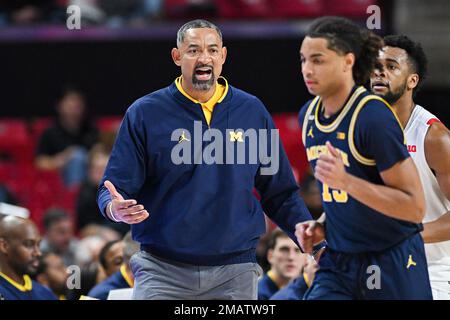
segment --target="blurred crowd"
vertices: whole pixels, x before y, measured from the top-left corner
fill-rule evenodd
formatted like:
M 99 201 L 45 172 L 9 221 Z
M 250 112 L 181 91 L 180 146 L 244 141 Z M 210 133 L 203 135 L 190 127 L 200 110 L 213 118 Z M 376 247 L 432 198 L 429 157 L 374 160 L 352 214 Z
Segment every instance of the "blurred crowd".
M 235 0 L 85 0 L 42 0 L 38 1 L 26 0 L 0 0 L 0 26 L 49 25 L 65 25 L 67 17 L 72 11 L 67 12 L 67 8 L 71 5 L 76 5 L 80 9 L 82 26 L 103 25 L 112 27 L 135 26 L 144 26 L 154 22 L 178 19 L 191 19 L 201 17 L 211 19 L 229 19 L 233 20 L 252 19 L 267 21 L 273 19 L 300 19 L 317 17 L 323 15 L 344 15 L 356 18 L 365 16 L 367 7 L 382 1 L 368 0 Z
M 121 0 L 42 0 L 38 2 L 29 0 L 0 0 L 0 22 L 3 26 L 8 25 L 20 26 L 27 25 L 39 25 L 48 24 L 52 25 L 65 24 L 67 17 L 67 8 L 71 5 L 75 5 L 80 8 L 83 25 L 98 25 L 102 24 L 113 25 L 125 25 L 144 24 L 148 21 L 159 19 L 162 13 L 163 0 L 129 0 L 125 1 Z

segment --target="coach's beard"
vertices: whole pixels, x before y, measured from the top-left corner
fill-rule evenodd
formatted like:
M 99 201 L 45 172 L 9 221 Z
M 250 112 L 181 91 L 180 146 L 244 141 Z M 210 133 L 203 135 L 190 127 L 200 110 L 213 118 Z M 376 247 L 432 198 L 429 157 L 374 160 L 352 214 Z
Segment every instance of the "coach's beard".
M 215 82 L 215 77 L 214 72 L 215 71 L 211 70 L 211 75 L 210 79 L 206 80 L 201 80 L 197 79 L 195 72 L 193 73 L 192 78 L 192 82 L 195 90 L 202 91 L 207 91 L 211 89 Z

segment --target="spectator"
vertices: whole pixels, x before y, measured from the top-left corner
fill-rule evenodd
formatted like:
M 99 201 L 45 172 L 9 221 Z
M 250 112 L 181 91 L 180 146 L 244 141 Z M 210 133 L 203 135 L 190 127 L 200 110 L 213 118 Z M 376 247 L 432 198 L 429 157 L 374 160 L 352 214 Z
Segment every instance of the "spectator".
M 4 14 L 4 18 L 8 24 L 17 25 L 26 25 L 40 23 L 47 21 L 53 21 L 57 17 L 61 17 L 61 8 L 57 4 L 55 0 L 40 0 L 38 5 L 36 1 L 30 0 L 0 0 L 0 12 Z
M 80 230 L 79 234 L 79 238 L 82 239 L 92 236 L 97 236 L 101 238 L 106 242 L 117 240 L 121 238 L 121 235 L 116 231 L 115 230 L 108 227 L 95 224 L 90 224 Z
M 119 270 L 123 262 L 123 242 L 120 240 L 114 240 L 107 243 L 101 250 L 99 254 L 99 261 L 104 270 L 107 277 L 111 276 L 113 274 Z
M 77 251 L 75 255 L 75 264 L 81 267 L 89 264 L 92 262 L 99 262 L 99 258 L 100 252 L 107 242 L 107 241 L 98 235 L 93 235 L 82 239 L 79 243 Z
M 41 244 L 41 250 L 44 252 L 52 252 L 60 255 L 67 266 L 73 265 L 75 262 L 75 256 L 78 246 L 78 242 L 76 238 L 74 238 L 73 225 L 72 221 L 67 213 L 60 209 L 49 209 L 44 216 L 44 221 L 45 236 Z
M 131 232 L 126 234 L 123 240 L 123 263 L 119 271 L 115 273 L 92 289 L 89 293 L 89 296 L 92 297 L 103 300 L 106 300 L 111 290 L 129 288 L 133 288 L 134 284 L 134 276 L 129 264 L 131 258 L 135 253 L 139 251 L 139 244 L 131 239 Z
M 11 216 L 7 216 L 0 219 L 0 300 L 56 300 L 56 296 L 51 291 L 30 278 L 37 270 L 41 253 L 39 247 L 40 235 L 36 226 L 31 220 Z
M 298 277 L 304 265 L 305 256 L 303 255 L 298 247 L 289 236 L 279 229 L 275 229 L 272 233 L 268 243 L 267 259 L 271 266 L 269 271 L 258 281 L 258 300 L 267 300 L 279 290 L 287 285 L 292 280 Z
M 57 106 L 58 117 L 54 125 L 46 130 L 43 134 L 38 144 L 37 150 L 37 154 L 35 163 L 38 168 L 44 170 L 60 170 L 66 187 L 80 184 L 86 178 L 87 166 L 87 153 L 98 140 L 98 130 L 90 123 L 86 117 L 86 105 L 84 97 L 80 92 L 73 89 L 70 89 L 65 91 Z
M 105 219 L 99 214 L 99 210 L 97 204 L 97 189 L 102 177 L 110 155 L 105 151 L 103 146 L 99 144 L 95 145 L 89 153 L 88 164 L 88 173 L 87 178 L 81 185 L 76 203 L 77 221 L 78 231 L 90 224 L 105 225 L 119 232 L 123 237 L 130 229 L 129 225 L 121 223 L 113 223 Z
M 130 0 L 126 1 L 118 0 L 99 0 L 98 3 L 100 9 L 106 14 L 107 24 L 114 27 L 125 25 L 141 25 L 145 23 L 145 18 L 150 17 L 157 17 L 160 13 L 162 5 L 162 0 Z
M 99 7 L 96 0 L 69 0 L 71 5 L 75 5 L 79 7 L 81 12 L 83 13 L 81 16 L 81 22 L 82 26 L 96 25 L 104 23 L 106 16 L 104 12 Z
M 39 262 L 39 266 L 36 273 L 35 278 L 36 281 L 48 288 L 61 300 L 66 300 L 68 295 L 68 290 L 67 281 L 68 275 L 65 264 L 60 256 L 56 254 L 51 252 L 47 252 L 40 257 Z
M 80 272 L 80 286 L 71 290 L 71 295 L 74 300 L 82 299 L 83 296 L 87 296 L 90 290 L 99 283 L 105 279 L 105 275 L 100 265 L 97 261 L 93 261 L 81 267 Z
M 269 300 L 303 300 L 304 295 L 313 282 L 315 275 L 319 268 L 318 262 L 325 250 L 325 248 L 321 248 L 316 255 L 314 260 L 313 256 L 305 255 L 305 263 L 302 274 L 294 280 L 290 282 L 287 286 L 281 289 L 272 296 Z

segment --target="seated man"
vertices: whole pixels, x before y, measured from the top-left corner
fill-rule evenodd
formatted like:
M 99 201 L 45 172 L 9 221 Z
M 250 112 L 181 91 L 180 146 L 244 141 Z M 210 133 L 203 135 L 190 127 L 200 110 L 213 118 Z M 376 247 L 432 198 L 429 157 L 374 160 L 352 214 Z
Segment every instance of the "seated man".
M 104 270 L 107 277 L 108 277 L 120 270 L 120 269 L 123 264 L 123 256 L 124 242 L 120 240 L 113 240 L 106 243 L 101 250 L 99 254 L 99 261 Z
M 39 266 L 39 257 L 42 255 L 39 248 L 40 236 L 36 226 L 31 220 L 20 218 L 13 216 L 7 216 L 0 219 L 0 300 L 56 300 L 57 298 L 51 291 L 30 278 L 30 274 L 34 274 Z
M 35 275 L 34 279 L 41 284 L 48 288 L 61 300 L 67 300 L 69 291 L 68 289 L 67 282 L 68 277 L 67 268 L 60 256 L 51 252 L 49 252 L 42 255 L 39 260 L 39 266 Z
M 134 284 L 134 277 L 130 267 L 129 262 L 133 254 L 139 251 L 139 244 L 131 239 L 131 231 L 125 235 L 123 242 L 124 243 L 123 250 L 123 263 L 119 271 L 115 273 L 99 284 L 92 288 L 88 295 L 89 297 L 96 298 L 102 300 L 106 300 L 111 290 L 129 288 L 133 288 Z
M 258 300 L 267 300 L 279 290 L 287 285 L 292 280 L 299 276 L 304 264 L 304 257 L 297 245 L 289 238 L 289 236 L 279 229 L 275 229 L 272 233 L 268 243 L 267 259 L 270 265 L 270 269 L 258 283 Z
M 43 221 L 45 232 L 44 237 L 40 245 L 41 252 L 52 252 L 61 256 L 66 266 L 69 266 L 75 264 L 75 257 L 79 247 L 79 243 L 74 234 L 73 221 L 67 212 L 61 209 L 55 208 L 50 208 L 44 215 Z
M 303 300 L 304 295 L 314 280 L 315 274 L 319 267 L 318 262 L 325 248 L 321 248 L 315 256 L 315 259 L 311 256 L 306 255 L 306 262 L 304 266 L 302 274 L 299 277 L 292 281 L 285 287 L 274 294 L 269 300 Z
M 78 185 L 85 179 L 87 171 L 87 156 L 88 152 L 98 140 L 98 129 L 91 124 L 86 117 L 86 103 L 84 97 L 81 92 L 71 89 L 65 91 L 57 106 L 58 117 L 54 124 L 43 133 L 37 146 L 35 163 L 38 168 L 42 170 L 60 170 L 64 181 L 65 185 L 69 187 Z

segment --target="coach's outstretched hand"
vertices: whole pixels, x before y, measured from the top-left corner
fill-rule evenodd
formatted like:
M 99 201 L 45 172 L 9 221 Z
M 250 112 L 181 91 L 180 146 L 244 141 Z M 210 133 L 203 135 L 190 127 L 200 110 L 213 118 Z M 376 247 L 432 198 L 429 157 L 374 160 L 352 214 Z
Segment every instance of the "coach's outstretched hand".
M 149 214 L 145 209 L 143 205 L 139 205 L 136 200 L 132 199 L 126 200 L 123 197 L 116 189 L 112 183 L 107 179 L 103 185 L 108 189 L 111 197 L 111 202 L 107 206 L 106 210 L 109 217 L 113 220 L 119 222 L 123 222 L 129 224 L 135 224 L 139 223 L 148 218 Z
M 297 238 L 298 242 L 305 253 L 312 254 L 313 249 L 314 245 L 318 244 L 325 239 L 325 230 L 322 224 L 315 220 L 311 220 L 296 224 L 295 234 Z

